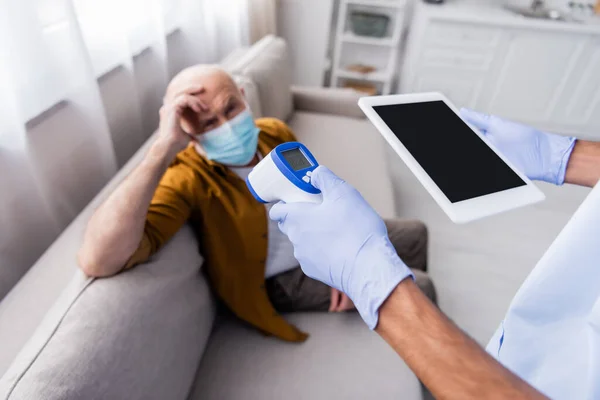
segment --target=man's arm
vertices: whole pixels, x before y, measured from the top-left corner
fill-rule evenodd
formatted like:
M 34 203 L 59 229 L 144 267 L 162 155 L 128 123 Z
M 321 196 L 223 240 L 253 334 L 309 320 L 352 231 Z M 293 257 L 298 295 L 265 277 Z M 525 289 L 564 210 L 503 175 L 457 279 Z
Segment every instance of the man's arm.
M 161 143 L 156 143 L 150 150 L 142 162 L 96 211 L 88 223 L 82 247 L 79 252 L 78 259 L 81 269 L 89 276 L 100 277 L 113 275 L 120 271 L 139 245 L 143 235 L 147 211 L 155 190 L 161 177 L 166 170 L 172 158 L 169 150 Z
M 410 278 L 401 282 L 379 310 L 379 322 L 376 330 L 401 357 L 437 399 L 543 399 L 547 398 L 505 368 L 458 328 L 429 301 Z
M 574 147 L 569 160 L 565 176 L 565 182 L 584 186 L 593 187 L 600 179 L 600 143 L 587 141 L 577 140 Z
M 77 255 L 80 267 L 88 276 L 101 277 L 113 275 L 120 271 L 139 246 L 143 236 L 148 209 L 154 193 L 161 178 L 178 152 L 185 148 L 191 139 L 180 127 L 180 116 L 187 107 L 197 112 L 205 107 L 194 95 L 204 89 L 198 87 L 194 87 L 175 98 L 172 104 L 165 105 L 161 110 L 161 122 L 157 139 L 141 163 L 96 211 L 88 223 L 82 247 Z

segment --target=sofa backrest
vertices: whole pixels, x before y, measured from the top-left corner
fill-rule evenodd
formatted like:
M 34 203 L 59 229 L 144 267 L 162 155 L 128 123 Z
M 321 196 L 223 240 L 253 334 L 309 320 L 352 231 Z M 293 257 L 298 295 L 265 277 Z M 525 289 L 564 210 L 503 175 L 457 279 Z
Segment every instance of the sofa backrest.
M 244 96 L 249 107 L 253 114 L 254 118 L 260 118 L 264 116 L 260 99 L 258 88 L 255 82 L 249 78 L 241 75 L 233 75 L 233 79 L 240 88 L 244 90 Z
M 238 50 L 225 60 L 225 68 L 235 75 L 241 75 L 252 80 L 257 87 L 263 116 L 278 118 L 285 121 L 290 117 L 293 111 L 293 104 L 291 88 L 292 82 L 292 67 L 286 41 L 282 39 L 269 34 L 245 51 Z

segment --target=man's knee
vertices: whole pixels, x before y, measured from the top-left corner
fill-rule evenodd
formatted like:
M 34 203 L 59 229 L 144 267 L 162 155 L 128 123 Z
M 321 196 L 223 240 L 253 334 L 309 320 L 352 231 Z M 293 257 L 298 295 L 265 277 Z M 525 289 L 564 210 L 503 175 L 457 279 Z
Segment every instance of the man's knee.
M 413 233 L 415 240 L 417 244 L 421 249 L 426 250 L 428 243 L 428 229 L 424 222 L 418 220 L 414 220 L 410 223 L 414 224 Z
M 388 231 L 388 235 L 392 244 L 396 250 L 398 254 L 409 267 L 424 271 L 427 269 L 427 257 L 428 235 L 428 230 L 426 226 L 422 221 L 416 220 L 411 220 L 394 219 L 385 221 Z
M 426 246 L 428 239 L 428 230 L 426 224 L 419 220 L 389 219 L 384 221 L 386 225 L 391 241 L 398 241 L 396 240 L 404 241 L 408 240 L 425 244 Z

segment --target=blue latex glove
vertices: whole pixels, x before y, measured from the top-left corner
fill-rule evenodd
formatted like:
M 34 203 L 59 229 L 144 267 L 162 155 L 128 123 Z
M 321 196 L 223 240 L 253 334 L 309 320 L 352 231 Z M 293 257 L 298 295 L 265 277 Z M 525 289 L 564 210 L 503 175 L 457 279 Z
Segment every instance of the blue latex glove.
M 320 204 L 298 203 L 278 203 L 270 209 L 270 218 L 279 222 L 280 230 L 289 237 L 294 247 L 294 254 L 305 274 L 345 293 L 351 298 L 364 321 L 373 330 L 377 325 L 379 308 L 399 283 L 413 273 L 398 256 L 388 237 L 385 225 L 381 218 L 363 198 L 358 191 L 323 166 L 319 166 L 312 174 L 311 183 L 322 192 L 324 201 Z
M 542 132 L 528 126 L 502 119 L 496 116 L 483 114 L 463 108 L 460 115 L 469 123 L 479 129 L 498 150 L 512 162 L 514 166 L 532 180 L 541 180 L 561 186 L 564 182 L 567 165 L 576 140 L 574 137 L 568 137 Z

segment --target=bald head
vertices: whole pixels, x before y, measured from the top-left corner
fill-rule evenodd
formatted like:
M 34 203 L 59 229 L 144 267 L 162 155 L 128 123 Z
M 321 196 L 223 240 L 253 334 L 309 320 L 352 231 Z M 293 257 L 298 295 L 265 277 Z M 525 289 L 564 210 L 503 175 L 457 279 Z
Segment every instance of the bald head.
M 207 111 L 198 113 L 190 109 L 185 110 L 182 116 L 181 125 L 186 132 L 193 135 L 198 135 L 215 128 L 239 114 L 246 107 L 242 91 L 237 86 L 230 75 L 226 71 L 215 65 L 196 65 L 183 70 L 172 79 L 167 88 L 164 99 L 165 103 L 173 102 L 178 96 L 186 95 L 192 92 L 203 102 Z
M 204 64 L 200 64 L 185 69 L 180 72 L 172 79 L 167 88 L 165 96 L 165 102 L 171 101 L 180 94 L 185 92 L 188 88 L 195 86 L 216 87 L 228 87 L 237 89 L 237 86 L 230 75 L 217 65 Z

